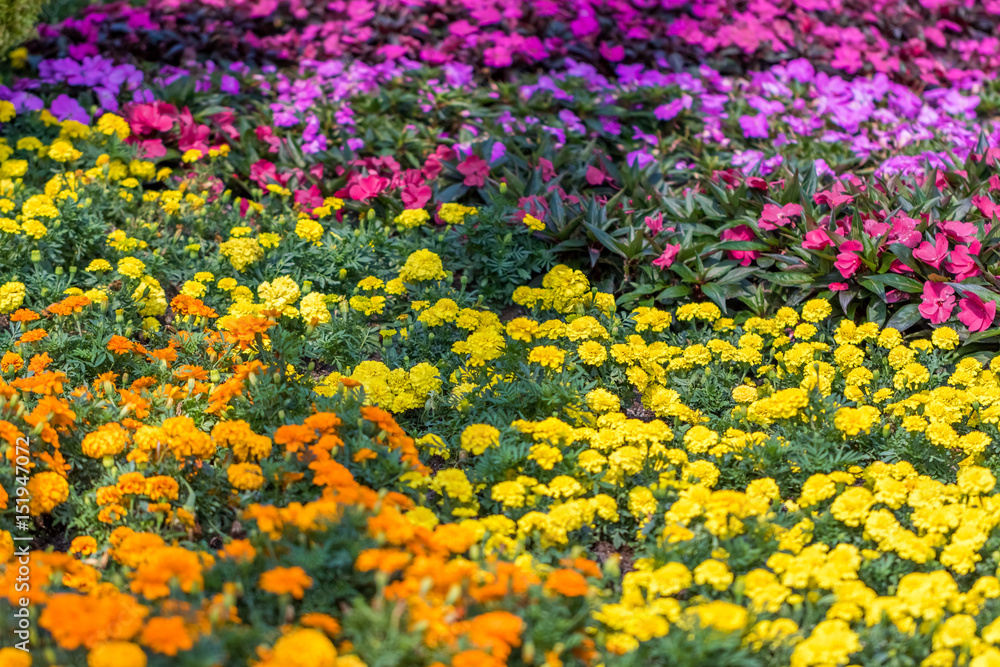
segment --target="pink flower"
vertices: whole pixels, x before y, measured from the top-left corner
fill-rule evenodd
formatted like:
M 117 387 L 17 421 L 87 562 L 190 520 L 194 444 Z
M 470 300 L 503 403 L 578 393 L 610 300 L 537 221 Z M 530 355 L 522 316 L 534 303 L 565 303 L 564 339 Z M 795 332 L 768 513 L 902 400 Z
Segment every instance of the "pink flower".
M 802 245 L 803 249 L 816 250 L 821 250 L 834 244 L 830 238 L 826 230 L 821 229 L 817 229 L 806 233 Z
M 425 184 L 412 184 L 401 190 L 401 198 L 406 209 L 423 208 L 430 200 L 432 196 L 432 191 L 431 187 Z
M 845 279 L 852 277 L 862 263 L 861 257 L 854 253 L 863 250 L 863 244 L 859 241 L 852 240 L 844 242 L 839 248 L 840 252 L 837 256 L 837 260 L 834 265 Z
M 139 104 L 129 107 L 126 113 L 128 122 L 133 133 L 140 136 L 154 132 L 167 132 L 174 126 L 174 117 L 178 114 L 175 106 L 160 102 L 151 104 Z
M 956 221 L 946 221 L 939 224 L 939 226 L 949 238 L 953 240 L 957 243 L 962 243 L 966 244 L 970 243 L 974 240 L 978 230 L 975 224 Z
M 751 228 L 746 225 L 739 225 L 737 227 L 725 230 L 720 235 L 722 240 L 746 241 L 755 240 L 755 236 Z M 756 251 L 729 251 L 728 254 L 731 259 L 740 260 L 741 266 L 748 266 L 761 254 Z
M 457 169 L 465 177 L 463 181 L 464 185 L 472 187 L 483 187 L 490 170 L 487 162 L 481 158 L 475 155 L 469 155 L 464 162 L 458 165 Z
M 780 207 L 773 204 L 765 204 L 763 208 L 761 217 L 758 221 L 758 226 L 763 230 L 772 230 L 779 226 L 785 226 L 791 224 L 793 216 L 800 216 L 803 211 L 802 205 L 790 203 Z
M 917 247 L 921 240 L 921 234 L 916 231 L 917 221 L 902 214 L 891 219 L 892 229 L 889 240 L 890 243 L 900 243 L 911 249 Z
M 667 244 L 663 252 L 659 258 L 653 260 L 652 264 L 663 270 L 667 269 L 673 263 L 681 248 L 680 244 Z
M 644 222 L 652 234 L 657 234 L 663 229 L 663 215 L 660 211 L 655 217 L 651 216 L 646 216 Z
M 348 186 L 348 196 L 352 199 L 364 202 L 369 199 L 377 196 L 388 187 L 390 183 L 389 179 L 374 174 L 364 177 L 358 177 L 353 183 Z
M 598 168 L 592 165 L 588 167 L 585 177 L 588 184 L 595 186 L 602 184 L 605 179 L 604 173 Z
M 984 217 L 991 220 L 995 216 L 1000 217 L 1000 206 L 993 203 L 987 196 L 974 196 L 971 200 L 973 204 L 977 207 Z
M 746 179 L 746 182 L 749 187 L 760 190 L 765 191 L 768 189 L 768 182 L 764 179 L 760 177 L 752 176 Z
M 997 304 L 993 301 L 986 303 L 977 295 L 969 291 L 963 291 L 965 297 L 959 301 L 960 314 L 958 316 L 959 321 L 966 325 L 971 332 L 985 331 L 995 320 Z
M 817 205 L 826 204 L 832 208 L 834 208 L 842 204 L 849 204 L 853 202 L 853 196 L 846 194 L 841 191 L 842 187 L 836 187 L 832 190 L 826 190 L 818 192 L 814 195 L 814 200 Z
M 923 317 L 930 320 L 934 324 L 940 324 L 948 320 L 955 306 L 955 291 L 945 283 L 938 283 L 926 281 L 922 295 L 922 302 L 918 308 Z
M 954 274 L 957 282 L 978 275 L 979 271 L 975 263 L 975 253 L 970 252 L 970 247 L 963 245 L 959 245 L 950 253 L 949 258 L 945 265 L 946 270 Z
M 846 283 L 835 282 L 828 285 L 829 289 L 833 291 L 846 291 L 850 286 Z
M 933 245 L 927 241 L 922 242 L 913 252 L 914 257 L 932 266 L 936 269 L 939 269 L 941 263 L 948 254 L 948 249 L 949 245 L 947 236 L 939 233 L 936 237 Z

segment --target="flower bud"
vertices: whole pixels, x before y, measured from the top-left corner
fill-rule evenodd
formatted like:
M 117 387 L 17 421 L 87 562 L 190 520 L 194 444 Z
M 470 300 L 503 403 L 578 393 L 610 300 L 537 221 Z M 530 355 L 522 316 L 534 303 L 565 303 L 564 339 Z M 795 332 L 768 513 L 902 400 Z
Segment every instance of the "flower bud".
M 41 252 L 38 250 L 31 250 L 31 260 L 33 263 L 37 263 L 41 261 Z
M 508 189 L 507 187 L 507 183 L 504 181 L 500 183 L 500 185 L 499 189 L 501 194 L 506 194 Z

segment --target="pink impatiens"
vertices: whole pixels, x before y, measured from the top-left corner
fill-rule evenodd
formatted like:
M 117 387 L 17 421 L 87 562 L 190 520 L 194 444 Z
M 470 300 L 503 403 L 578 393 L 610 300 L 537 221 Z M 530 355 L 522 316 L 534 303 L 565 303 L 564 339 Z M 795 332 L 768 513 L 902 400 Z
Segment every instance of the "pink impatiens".
M 957 319 L 967 326 L 970 332 L 985 331 L 995 320 L 997 305 L 995 301 L 984 302 L 979 296 L 970 291 L 963 291 L 964 298 L 959 301 L 960 312 Z
M 949 319 L 955 306 L 955 290 L 946 284 L 926 281 L 922 295 L 922 303 L 917 307 L 922 316 L 933 324 L 941 324 Z

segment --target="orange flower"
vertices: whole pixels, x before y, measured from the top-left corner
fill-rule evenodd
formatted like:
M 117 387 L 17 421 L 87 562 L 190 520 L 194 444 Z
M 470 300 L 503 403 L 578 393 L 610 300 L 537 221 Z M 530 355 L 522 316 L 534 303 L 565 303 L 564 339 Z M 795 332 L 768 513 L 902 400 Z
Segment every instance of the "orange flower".
M 339 417 L 333 413 L 317 413 L 306 418 L 303 423 L 304 425 L 314 429 L 325 435 L 335 434 L 337 428 L 342 423 Z
M 134 350 L 134 344 L 126 338 L 118 335 L 113 335 L 107 345 L 107 349 L 117 355 L 123 355 Z
M 183 618 L 179 616 L 155 617 L 148 621 L 139 638 L 140 643 L 158 653 L 175 657 L 180 650 L 189 651 L 194 645 Z
M 288 568 L 278 567 L 263 573 L 260 578 L 259 583 L 261 589 L 277 595 L 290 594 L 296 599 L 302 599 L 306 589 L 312 587 L 313 581 L 307 574 L 304 569 L 298 566 Z
M 583 575 L 576 571 L 571 569 L 556 570 L 549 574 L 545 584 L 545 590 L 557 593 L 567 597 L 577 597 L 586 595 L 588 588 L 587 582 Z
M 77 554 L 83 556 L 92 554 L 97 551 L 97 544 L 96 539 L 90 536 L 79 536 L 74 538 L 69 549 L 70 553 Z
M 452 667 L 505 667 L 506 663 L 505 659 L 498 659 L 485 652 L 477 650 L 467 650 L 456 654 L 452 659 L 451 663 Z
M 411 555 L 404 551 L 392 549 L 368 549 L 361 552 L 355 562 L 355 569 L 361 572 L 376 570 L 390 574 L 402 570 L 410 561 Z
M 142 629 L 143 620 L 149 612 L 148 608 L 138 603 L 132 596 L 114 591 L 98 596 L 87 596 L 74 593 L 60 593 L 50 596 L 39 618 L 39 625 L 51 634 L 59 646 L 67 650 L 74 650 L 82 646 L 89 648 L 106 641 L 130 639 Z
M 369 448 L 362 448 L 355 453 L 352 457 L 353 462 L 357 463 L 361 463 L 365 461 L 377 459 L 377 453 Z
M 63 390 L 63 384 L 67 379 L 66 375 L 60 371 L 37 373 L 31 377 L 15 380 L 10 385 L 18 389 L 25 390 L 44 395 L 60 394 Z
M 314 471 L 313 483 L 316 485 L 337 488 L 348 487 L 356 485 L 355 479 L 352 474 L 346 467 L 332 459 L 322 461 L 315 461 L 309 464 L 309 468 Z
M 0 371 L 5 373 L 12 368 L 16 372 L 20 370 L 23 366 L 23 359 L 21 355 L 11 351 L 6 351 L 0 361 Z
M 187 295 L 180 294 L 171 301 L 170 306 L 176 314 L 183 316 L 205 317 L 214 319 L 218 317 L 217 312 L 204 304 L 201 300 Z
M 25 332 L 17 342 L 16 345 L 35 342 L 48 336 L 48 333 L 43 329 L 36 329 Z
M 469 621 L 468 638 L 478 647 L 491 650 L 496 657 L 501 660 L 506 660 L 512 648 L 521 645 L 520 636 L 524 628 L 524 621 L 519 617 L 509 612 L 503 611 L 494 611 L 477 616 Z
M 246 562 L 250 562 L 256 557 L 256 551 L 248 539 L 238 539 L 232 541 L 217 552 L 220 558 L 226 558 L 237 561 Z
M 150 550 L 147 556 L 132 575 L 131 590 L 153 600 L 165 597 L 170 594 L 170 583 L 175 580 L 185 593 L 192 593 L 196 587 L 200 589 L 203 583 L 202 564 L 199 555 L 181 547 L 163 547 Z
M 21 308 L 14 312 L 9 318 L 11 322 L 31 322 L 40 319 L 40 315 L 34 311 L 29 309 Z
M 331 637 L 338 635 L 341 631 L 341 627 L 338 621 L 329 615 L 321 613 L 309 613 L 303 615 L 300 620 L 301 625 L 308 627 L 316 628 L 321 630 Z
M 298 452 L 303 446 L 316 440 L 316 434 L 313 428 L 303 425 L 290 424 L 281 426 L 275 431 L 274 438 L 274 442 L 280 445 L 284 445 L 289 452 Z

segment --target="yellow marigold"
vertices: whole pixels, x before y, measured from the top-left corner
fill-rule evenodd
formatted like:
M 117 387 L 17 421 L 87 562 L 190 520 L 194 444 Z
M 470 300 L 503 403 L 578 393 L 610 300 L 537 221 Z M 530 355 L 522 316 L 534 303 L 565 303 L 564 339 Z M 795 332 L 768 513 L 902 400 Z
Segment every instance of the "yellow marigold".
M 446 277 L 440 257 L 430 250 L 422 249 L 409 255 L 399 276 L 404 282 L 411 283 L 442 279 Z
M 932 334 L 932 341 L 933 345 L 942 350 L 951 350 L 956 348 L 960 342 L 958 334 L 950 327 L 942 326 L 935 329 Z
M 487 424 L 474 424 L 465 428 L 461 436 L 461 448 L 475 455 L 482 455 L 487 449 L 498 446 L 500 433 L 498 429 Z
M 819 299 L 814 299 L 807 302 L 802 309 L 802 319 L 815 323 L 824 320 L 832 314 L 832 307 L 827 301 Z
M 246 491 L 258 490 L 264 484 L 265 480 L 260 466 L 252 463 L 237 463 L 229 466 L 227 470 L 227 476 L 231 485 L 236 489 Z
M 602 388 L 598 388 L 586 393 L 585 400 L 588 406 L 594 411 L 601 414 L 616 412 L 620 409 L 620 399 L 614 394 Z
M 134 279 L 138 279 L 145 273 L 146 267 L 143 261 L 133 257 L 126 257 L 118 262 L 118 272 L 126 276 Z
M 130 128 L 128 122 L 124 119 L 112 113 L 105 113 L 97 120 L 97 130 L 106 135 L 115 134 L 122 142 L 130 136 Z
M 428 221 L 430 217 L 429 213 L 423 209 L 406 209 L 393 218 L 395 223 L 405 228 L 410 229 L 417 227 Z
M 563 363 L 566 354 L 561 350 L 553 346 L 549 346 L 545 345 L 536 347 L 531 350 L 528 359 L 531 362 L 537 363 L 544 367 L 554 370 L 559 370 Z
M 50 145 L 48 152 L 48 157 L 59 162 L 67 162 L 79 159 L 82 155 L 82 152 L 74 148 L 70 141 L 63 139 L 58 139 Z
M 298 566 L 288 567 L 280 567 L 274 568 L 262 574 L 259 581 L 260 588 L 267 592 L 278 595 L 290 594 L 296 599 L 303 599 L 305 589 L 312 588 L 313 580 L 307 574 L 304 569 Z
M 0 286 L 0 313 L 6 314 L 12 312 L 17 309 L 23 304 L 26 293 L 26 288 L 23 283 L 10 281 Z
M 600 366 L 607 360 L 607 351 L 605 347 L 596 341 L 586 341 L 577 348 L 578 355 L 583 363 L 592 366 Z
M 219 245 L 219 252 L 230 261 L 232 265 L 237 271 L 242 272 L 251 264 L 259 260 L 264 254 L 264 249 L 256 238 L 232 238 Z
M 324 233 L 324 229 L 320 223 L 309 218 L 302 218 L 296 223 L 295 233 L 300 239 L 318 244 Z

